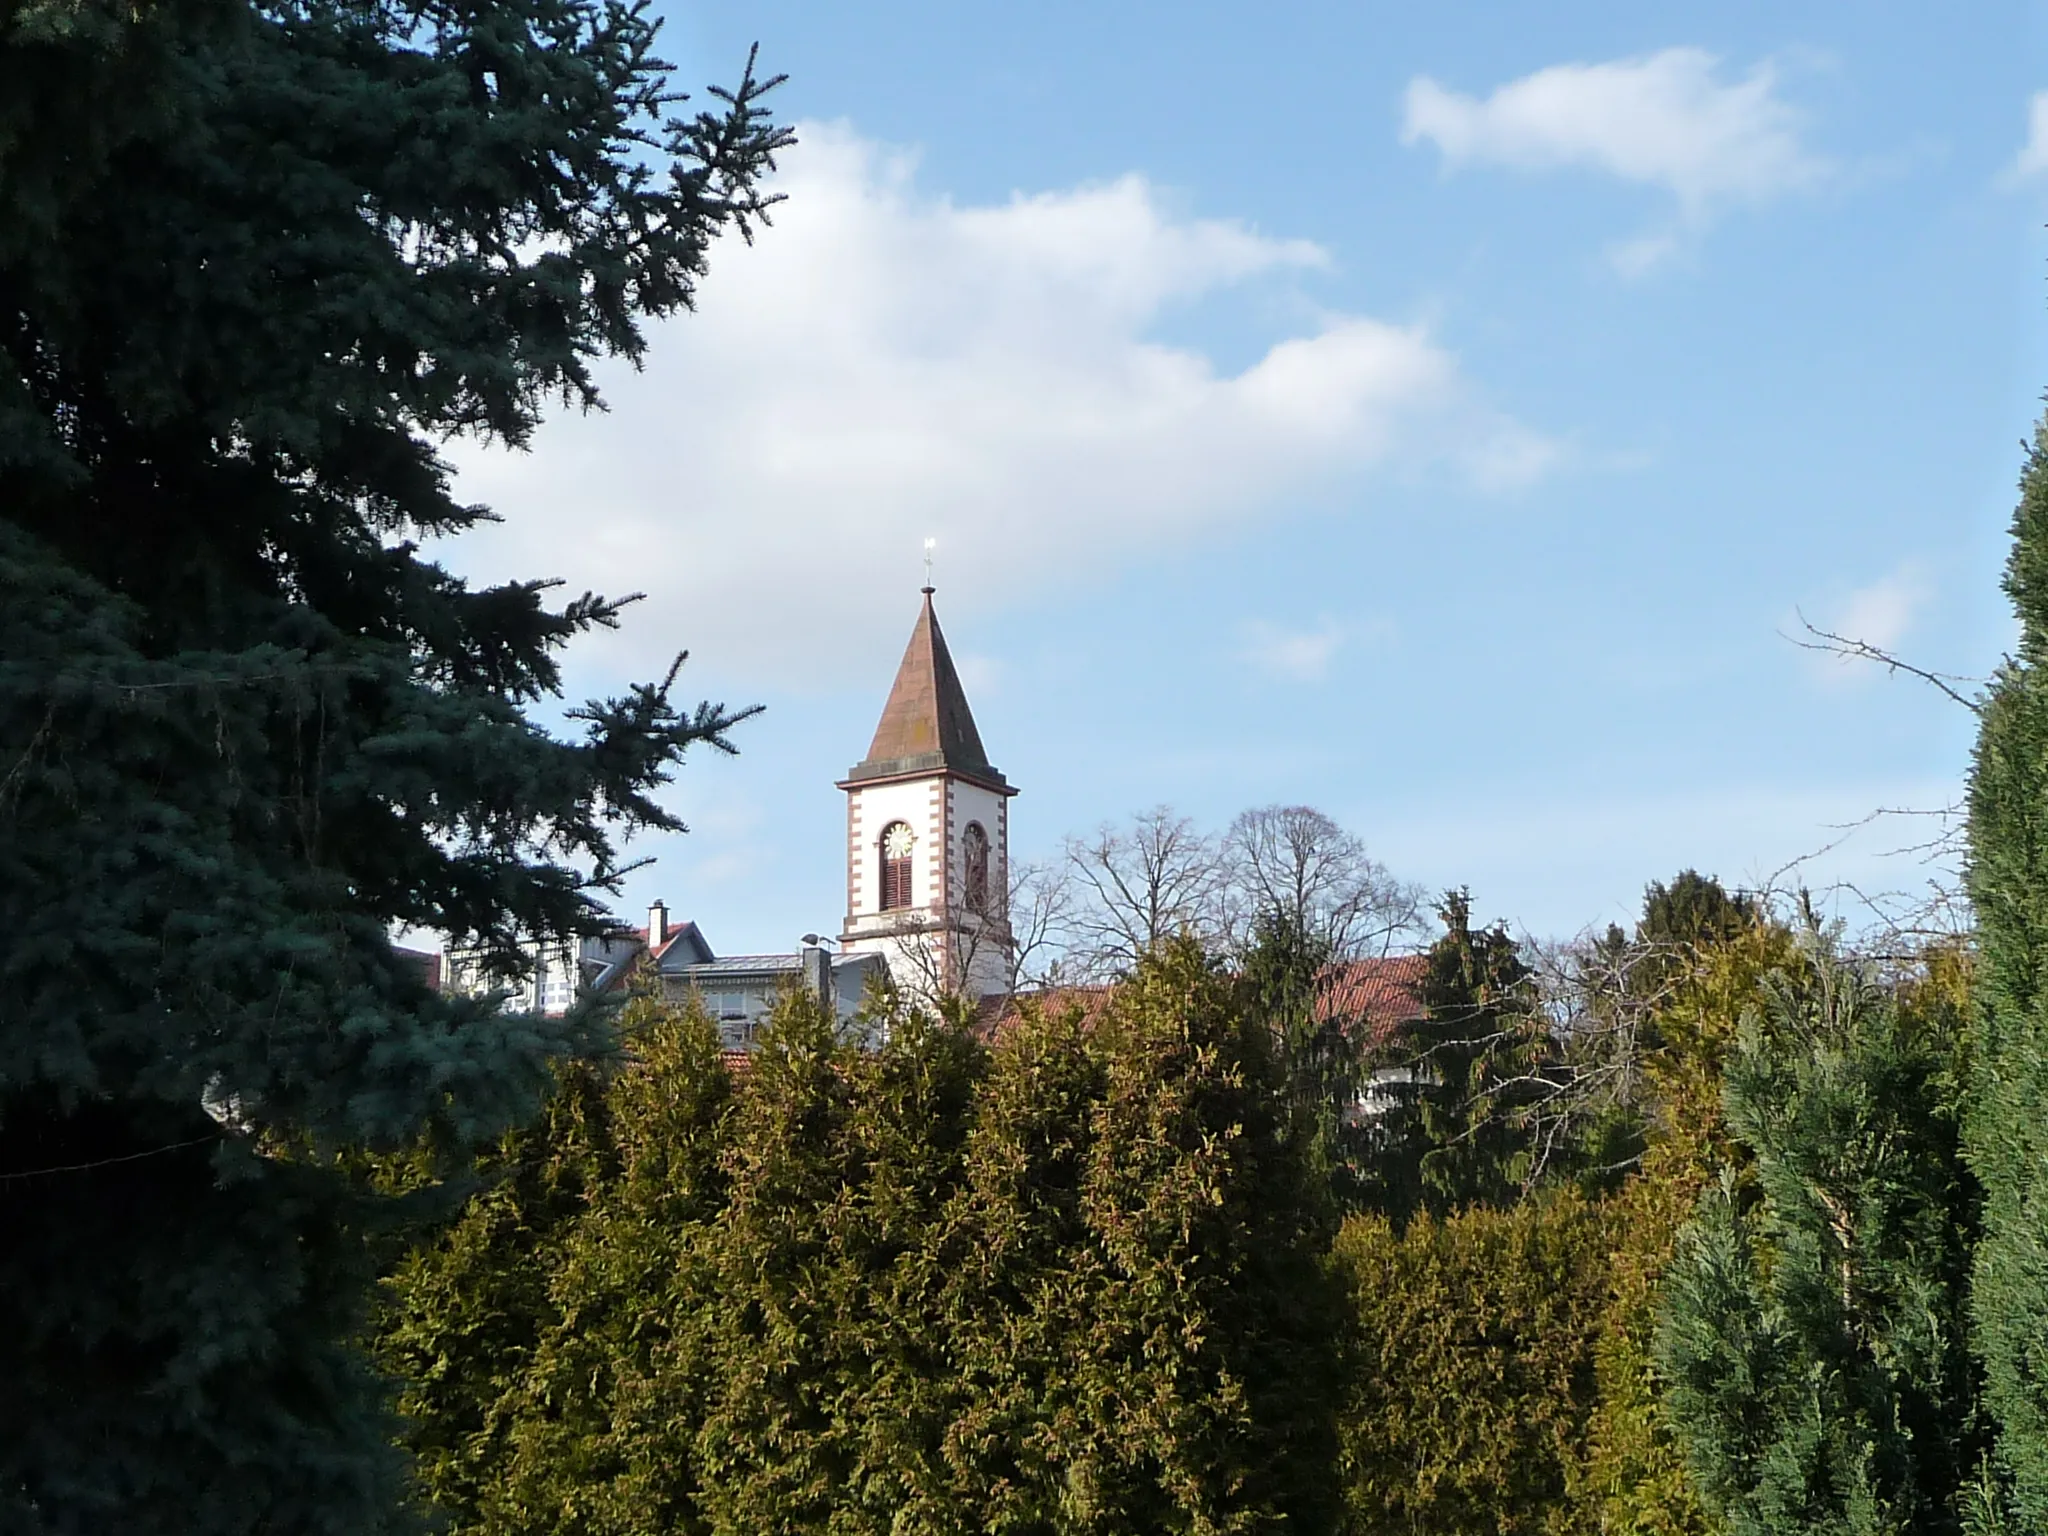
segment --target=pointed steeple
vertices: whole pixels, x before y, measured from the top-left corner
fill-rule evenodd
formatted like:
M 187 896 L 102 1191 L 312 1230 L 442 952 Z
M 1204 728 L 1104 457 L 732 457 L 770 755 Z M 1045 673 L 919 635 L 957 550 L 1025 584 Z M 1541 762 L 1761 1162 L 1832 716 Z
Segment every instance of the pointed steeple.
M 938 771 L 951 772 L 1008 793 L 1007 780 L 990 765 L 933 607 L 933 587 L 923 589 L 924 601 L 866 757 L 850 771 L 844 784 Z

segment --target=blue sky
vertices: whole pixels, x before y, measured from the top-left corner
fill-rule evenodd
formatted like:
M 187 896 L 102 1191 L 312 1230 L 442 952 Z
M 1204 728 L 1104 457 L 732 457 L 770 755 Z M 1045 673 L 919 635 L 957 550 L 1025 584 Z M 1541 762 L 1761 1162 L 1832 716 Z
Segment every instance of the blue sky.
M 2011 642 L 1998 580 L 2020 449 L 2048 383 L 2048 110 L 2043 8 L 1830 6 L 824 5 L 670 8 L 664 50 L 688 85 L 728 78 L 756 38 L 802 140 L 783 160 L 788 203 L 754 247 L 717 250 L 698 314 L 655 328 L 647 370 L 607 374 L 608 416 L 552 423 L 523 459 L 461 451 L 464 490 L 507 519 L 447 551 L 458 568 L 649 593 L 622 634 L 581 647 L 568 670 L 579 693 L 654 674 L 683 646 L 691 694 L 767 704 L 732 761 L 693 760 L 673 790 L 692 835 L 649 841 L 626 905 L 662 895 L 724 951 L 784 948 L 843 912 L 841 773 L 862 754 L 916 608 L 924 537 L 938 538 L 938 604 L 992 757 L 1016 784 L 1014 852 L 1049 856 L 1064 836 L 1163 801 L 1213 826 L 1250 804 L 1308 802 L 1344 821 L 1400 876 L 1472 889 L 1479 912 L 1552 936 L 1631 913 L 1645 883 L 1688 864 L 1751 884 L 1878 807 L 1937 807 L 1959 793 L 1973 721 L 1925 686 L 1821 661 L 1786 640 L 1800 612 L 1948 672 L 1984 674 Z M 1879 827 L 1811 866 L 1812 880 L 1910 887 L 1924 874 Z

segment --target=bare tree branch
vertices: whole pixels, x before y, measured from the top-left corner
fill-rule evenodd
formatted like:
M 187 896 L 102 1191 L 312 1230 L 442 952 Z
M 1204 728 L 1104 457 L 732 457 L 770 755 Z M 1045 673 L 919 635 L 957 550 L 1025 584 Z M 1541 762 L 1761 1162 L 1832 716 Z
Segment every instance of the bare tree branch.
M 1065 968 L 1076 904 L 1073 875 L 1065 861 L 1046 863 L 1012 863 L 1006 901 L 1012 941 L 1008 975 L 1010 992 L 1057 985 Z
M 1959 685 L 1984 686 L 1989 680 L 1985 678 L 1943 673 L 1917 666 L 1870 642 L 1841 635 L 1816 626 L 1795 609 L 1802 627 L 1810 638 L 1804 640 L 1788 635 L 1784 637 L 1799 648 L 1836 656 L 1843 659 L 1868 661 L 1883 667 L 1892 674 L 1904 673 L 1924 681 L 1973 713 L 1981 713 L 1981 703 L 1959 692 Z
M 1105 824 L 1087 839 L 1068 838 L 1063 851 L 1075 898 L 1071 923 L 1076 961 L 1097 974 L 1128 970 L 1162 941 L 1188 932 L 1209 943 L 1222 936 L 1218 900 L 1221 893 L 1218 847 L 1187 818 L 1162 805 L 1134 816 L 1125 829 Z
M 1918 953 L 1928 942 L 1952 940 L 1968 932 L 1973 921 L 1962 873 L 1967 841 L 1967 808 L 1959 802 L 1936 808 L 1881 807 L 1856 820 L 1829 828 L 1837 834 L 1818 847 L 1789 860 L 1765 880 L 1758 894 L 1764 899 L 1792 898 L 1796 893 L 1827 908 L 1831 898 L 1843 898 L 1867 918 L 1854 944 L 1858 952 Z M 1863 830 L 1907 817 L 1939 824 L 1932 836 L 1880 851 L 1881 858 L 1915 858 L 1928 872 L 1922 885 L 1914 890 L 1869 891 L 1854 881 L 1842 879 L 1811 887 L 1795 882 L 1798 872 L 1841 847 Z
M 1221 847 L 1221 880 L 1235 898 L 1227 904 L 1239 946 L 1248 941 L 1248 926 L 1262 916 L 1276 915 L 1288 919 L 1300 933 L 1325 942 L 1334 956 L 1348 958 L 1388 953 L 1400 938 L 1414 936 L 1422 930 L 1423 894 L 1421 887 L 1396 880 L 1384 866 L 1369 856 L 1362 841 L 1322 812 L 1307 806 L 1272 805 L 1244 811 L 1233 821 Z

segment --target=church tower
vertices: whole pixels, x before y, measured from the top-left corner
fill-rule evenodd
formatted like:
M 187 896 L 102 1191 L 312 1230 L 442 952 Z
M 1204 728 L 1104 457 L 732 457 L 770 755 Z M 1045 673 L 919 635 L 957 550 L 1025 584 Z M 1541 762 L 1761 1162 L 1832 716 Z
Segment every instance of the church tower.
M 1008 916 L 1007 804 L 1017 791 L 990 765 L 935 614 L 932 587 L 923 588 L 923 605 L 867 754 L 837 786 L 848 794 L 847 911 L 841 941 L 842 953 L 881 952 L 900 988 L 927 998 L 950 991 L 978 997 L 1005 990 L 1013 941 Z

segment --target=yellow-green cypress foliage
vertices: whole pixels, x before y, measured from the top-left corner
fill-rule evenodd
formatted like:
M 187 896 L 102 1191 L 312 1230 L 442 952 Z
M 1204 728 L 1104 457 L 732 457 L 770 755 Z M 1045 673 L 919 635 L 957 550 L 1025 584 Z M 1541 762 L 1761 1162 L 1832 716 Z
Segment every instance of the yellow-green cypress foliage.
M 732 1085 L 720 1061 L 718 1030 L 698 1007 L 679 1009 L 642 999 L 624 1011 L 630 1059 L 611 1083 L 606 1099 L 614 1172 L 586 1196 L 585 1208 L 549 1256 L 550 1327 L 538 1340 L 523 1378 L 505 1466 L 482 1502 L 482 1529 L 497 1533 L 557 1532 L 591 1536 L 681 1536 L 704 1530 L 694 1439 L 711 1383 L 713 1225 L 725 1202 L 723 1144 Z
M 433 1492 L 460 1532 L 602 1536 L 819 1531 L 939 1536 L 962 1532 L 1335 1531 L 1343 1513 L 1334 1471 L 1344 1312 L 1324 1247 L 1327 1196 L 1288 1098 L 1271 1036 L 1239 988 L 1187 947 L 1150 959 L 1099 1019 L 1033 1012 L 989 1052 L 952 1024 L 897 1013 L 875 1052 L 849 1047 L 809 998 L 786 998 L 742 1080 L 727 1086 L 705 1021 L 656 1009 L 634 1026 L 635 1059 L 607 1084 L 557 1098 L 551 1123 L 507 1150 L 517 1176 L 490 1184 L 451 1233 L 401 1267 L 386 1357 L 411 1376 L 406 1398 Z
M 719 1231 L 717 1286 L 724 1304 L 718 1324 L 718 1389 L 700 1438 L 714 1530 L 823 1529 L 850 1469 L 834 1411 L 841 1377 L 848 1364 L 836 1314 L 844 1298 L 835 1287 L 827 1227 L 847 1190 L 846 1130 L 852 1111 L 854 1058 L 821 1010 L 790 998 L 766 1028 L 735 1108 L 728 1171 L 734 1190 Z
M 1718 1159 L 1729 1154 L 1721 1102 L 1721 1073 L 1742 1012 L 1756 1001 L 1762 976 L 1797 959 L 1792 936 L 1783 926 L 1759 920 L 1743 930 L 1675 955 L 1652 1014 L 1643 1066 L 1648 1088 L 1647 1136 L 1641 1167 L 1609 1201 L 1616 1246 L 1606 1261 L 1611 1290 L 1596 1351 L 1598 1394 L 1578 1496 L 1588 1512 L 1588 1528 L 1609 1536 L 1706 1536 L 1712 1525 L 1692 1489 L 1681 1454 L 1666 1422 L 1652 1356 L 1659 1289 L 1679 1231 L 1690 1217 Z
M 1082 1191 L 1106 1070 L 1078 1007 L 1024 1004 L 1018 1021 L 995 1043 L 966 1152 L 966 1184 L 956 1205 L 955 1226 L 963 1239 L 945 1297 L 962 1401 L 944 1447 L 960 1496 L 979 1510 L 978 1530 L 1006 1535 L 1055 1529 L 1067 1495 L 1063 1449 L 1079 1424 L 1071 1361 L 1072 1326 L 1096 1277 L 1097 1258 L 1083 1213 Z
M 461 1530 L 491 1529 L 484 1511 L 500 1489 L 530 1397 L 527 1384 L 535 1352 L 560 1323 L 551 1285 L 563 1245 L 590 1198 L 616 1171 L 601 1069 L 589 1063 L 564 1063 L 538 1121 L 509 1133 L 478 1162 L 479 1187 L 447 1228 L 403 1256 L 385 1282 L 376 1338 L 379 1361 L 400 1386 L 401 1442 L 413 1453 L 416 1494 Z M 426 1166 L 399 1169 L 401 1182 L 415 1183 Z
M 953 1027 L 906 1014 L 890 1019 L 878 1053 L 840 1042 L 833 1019 L 808 996 L 792 993 L 777 1009 L 737 1100 L 727 1170 L 732 1193 L 717 1232 L 716 1386 L 698 1441 L 706 1510 L 714 1531 L 940 1532 L 958 1528 L 941 1444 L 955 1410 L 950 1340 L 942 1319 L 941 1284 L 953 1263 L 946 1217 L 957 1190 L 980 1050 Z
M 539 1123 L 509 1136 L 482 1168 L 483 1186 L 448 1230 L 401 1260 L 389 1280 L 379 1353 L 401 1383 L 406 1440 L 415 1453 L 420 1496 L 453 1531 L 495 1535 L 575 1531 L 590 1536 L 638 1536 L 699 1530 L 693 1443 L 707 1376 L 708 1233 L 724 1199 L 720 1149 L 731 1085 L 720 1063 L 716 1030 L 701 1013 L 639 997 L 620 1015 L 627 1053 L 608 1068 L 568 1066 Z
M 1077 1530 L 1166 1529 L 1211 1532 L 1332 1529 L 1341 1509 L 1333 1471 L 1342 1303 L 1322 1261 L 1322 1181 L 1288 1111 L 1283 1073 L 1270 1029 L 1191 944 L 1182 941 L 1150 957 L 1114 997 L 1095 1031 L 1105 1056 L 1104 1098 L 1097 1111 L 1080 1204 L 1095 1251 L 1073 1320 L 1076 1435 L 1066 1448 L 1068 1515 Z
M 978 1510 L 978 1499 L 961 1500 L 943 1447 L 965 1399 L 946 1293 L 970 1240 L 953 1218 L 965 1181 L 965 1147 L 987 1054 L 977 1040 L 947 1020 L 911 1010 L 893 1019 L 881 1050 L 866 1061 L 848 1130 L 850 1151 L 859 1182 L 834 1211 L 841 1288 L 840 1318 L 856 1362 L 839 1406 L 856 1454 L 835 1529 L 903 1536 L 953 1536 Z
M 1594 1350 L 1606 1294 L 1604 1265 L 1610 1237 L 1604 1212 L 1566 1189 L 1512 1208 L 1473 1207 L 1441 1219 L 1420 1214 L 1399 1232 L 1381 1215 L 1352 1216 L 1340 1231 L 1335 1254 L 1349 1287 L 1357 1354 L 1344 1409 L 1342 1462 L 1352 1530 L 1362 1536 L 1523 1536 L 1592 1530 L 1571 1495 L 1584 1452 L 1595 1395 Z
M 969 1153 L 971 1184 L 961 1207 L 972 1241 L 958 1293 L 960 1365 L 973 1389 L 949 1445 L 982 1531 L 1061 1533 L 1335 1531 L 1342 1517 L 1333 1465 L 1344 1317 L 1321 1244 L 1324 1181 L 1290 1109 L 1273 1036 L 1233 983 L 1211 969 L 1193 945 L 1173 944 L 1145 960 L 1090 1026 L 1071 1013 L 1034 1014 L 998 1048 Z

